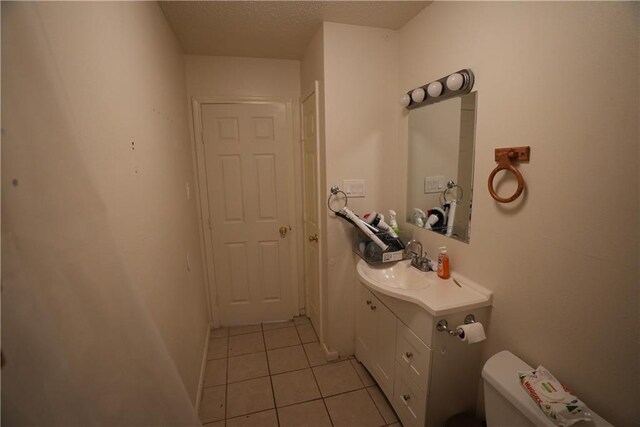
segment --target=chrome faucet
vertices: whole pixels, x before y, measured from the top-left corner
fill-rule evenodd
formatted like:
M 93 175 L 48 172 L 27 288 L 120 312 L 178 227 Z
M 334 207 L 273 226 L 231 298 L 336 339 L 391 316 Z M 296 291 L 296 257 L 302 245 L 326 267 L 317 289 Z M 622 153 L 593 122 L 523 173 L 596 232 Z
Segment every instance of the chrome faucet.
M 430 262 L 425 251 L 423 255 L 423 247 L 420 241 L 415 240 L 411 240 L 406 244 L 404 251 L 406 255 L 410 254 L 411 258 L 411 266 L 425 272 L 430 271 Z M 419 245 L 419 252 L 412 251 L 410 247 L 415 245 Z

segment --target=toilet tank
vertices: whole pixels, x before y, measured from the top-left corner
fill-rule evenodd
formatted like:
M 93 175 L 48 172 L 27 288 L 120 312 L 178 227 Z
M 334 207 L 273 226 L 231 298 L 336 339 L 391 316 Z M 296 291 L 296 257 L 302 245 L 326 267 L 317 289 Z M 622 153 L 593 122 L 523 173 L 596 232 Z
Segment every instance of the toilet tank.
M 550 421 L 529 395 L 522 387 L 518 378 L 517 372 L 534 369 L 509 351 L 503 351 L 494 355 L 485 363 L 482 373 L 484 388 L 485 411 L 488 427 L 523 427 L 540 426 L 553 427 L 557 425 Z M 612 426 L 592 411 L 592 422 L 579 422 L 575 427 L 600 426 Z

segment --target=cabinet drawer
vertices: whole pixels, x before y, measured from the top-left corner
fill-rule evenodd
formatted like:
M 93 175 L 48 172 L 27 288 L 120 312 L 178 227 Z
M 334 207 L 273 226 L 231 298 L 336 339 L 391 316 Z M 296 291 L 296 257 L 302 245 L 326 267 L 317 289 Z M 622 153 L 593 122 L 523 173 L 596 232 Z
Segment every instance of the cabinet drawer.
M 406 326 L 398 320 L 397 325 L 396 352 L 396 361 L 406 375 L 410 378 L 424 391 L 428 390 L 430 364 L 431 360 L 431 350 Z
M 398 366 L 396 370 L 393 399 L 392 404 L 398 415 L 404 427 L 424 427 L 426 415 L 426 392 L 417 387 L 410 378 L 406 375 L 402 369 Z

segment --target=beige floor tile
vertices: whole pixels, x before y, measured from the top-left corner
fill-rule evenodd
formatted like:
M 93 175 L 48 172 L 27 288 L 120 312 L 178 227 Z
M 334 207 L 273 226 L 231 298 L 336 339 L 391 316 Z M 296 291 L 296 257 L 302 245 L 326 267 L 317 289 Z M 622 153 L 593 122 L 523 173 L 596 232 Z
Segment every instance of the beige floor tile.
M 376 384 L 366 368 L 360 363 L 355 359 L 350 359 L 351 363 L 363 384 L 366 387 L 372 386 Z
M 313 327 L 310 323 L 308 324 L 300 325 L 296 326 L 300 338 L 303 343 L 307 343 L 311 342 L 318 341 L 318 339 Z
M 242 416 L 235 418 L 227 419 L 226 423 L 226 427 L 278 427 L 278 420 L 275 409 L 256 413 Z
M 280 427 L 332 427 L 331 422 L 322 399 L 321 399 L 280 408 L 278 408 L 278 414 L 280 423 Z
M 308 317 L 304 316 L 295 316 L 293 319 L 295 325 L 299 325 L 306 324 L 310 323 L 310 319 Z
M 380 415 L 373 401 L 365 389 L 355 391 L 330 397 L 325 400 L 326 405 L 334 427 L 351 427 L 355 426 L 364 427 L 377 427 L 386 425 L 384 420 Z
M 229 357 L 237 356 L 239 355 L 264 351 L 264 342 L 262 333 L 253 333 L 234 336 L 229 337 Z
M 221 338 L 215 338 L 210 340 L 208 345 L 207 358 L 208 360 L 215 359 L 226 358 L 228 350 L 228 338 L 225 337 Z
M 308 368 L 309 366 L 302 344 L 297 346 L 287 347 L 267 351 L 267 353 L 271 375 L 287 372 L 300 369 Z
M 269 330 L 264 332 L 264 337 L 267 350 L 272 349 L 291 346 L 301 344 L 298 334 L 295 327 L 288 327 L 284 328 Z
M 203 424 L 203 427 L 225 427 L 225 420 L 221 420 L 215 422 Z
M 276 375 L 272 376 L 273 387 L 275 395 L 276 405 L 279 407 L 303 402 L 320 398 L 320 394 L 313 375 L 310 369 L 305 369 Z
M 211 360 L 207 361 L 205 369 L 204 382 L 203 387 L 209 387 L 226 384 L 227 380 L 227 359 L 225 358 L 223 359 Z
M 352 365 L 349 360 L 339 362 L 326 364 L 326 365 L 314 367 L 313 370 L 315 375 L 323 397 L 358 389 L 364 387 Z
M 262 328 L 260 324 L 255 324 L 253 325 L 241 325 L 237 326 L 229 327 L 229 336 L 235 336 L 243 334 L 253 333 L 262 331 Z
M 401 423 L 399 422 L 391 424 L 389 424 L 388 427 L 403 427 Z
M 225 419 L 225 394 L 226 386 L 223 385 L 204 389 L 200 406 L 199 415 L 201 422 L 206 423 Z
M 211 338 L 220 338 L 227 337 L 229 333 L 229 332 L 227 327 L 221 327 L 219 328 L 213 329 L 211 334 Z
M 230 384 L 227 385 L 227 418 L 230 418 L 274 408 L 273 394 L 269 377 L 263 377 Z
M 265 352 L 260 352 L 258 353 L 252 353 L 234 357 L 230 357 L 228 360 L 228 382 L 231 383 L 270 375 Z
M 314 342 L 312 343 L 308 343 L 303 345 L 306 354 L 309 362 L 310 366 L 315 366 L 322 365 L 328 363 L 326 359 L 324 351 L 321 344 L 318 342 Z
M 383 418 L 387 424 L 395 423 L 399 421 L 397 416 L 394 411 L 387 399 L 384 395 L 380 388 L 377 385 L 372 387 L 368 387 L 367 390 Z
M 264 331 L 281 328 L 294 326 L 293 320 L 286 320 L 288 321 L 268 322 L 262 324 L 263 331 Z

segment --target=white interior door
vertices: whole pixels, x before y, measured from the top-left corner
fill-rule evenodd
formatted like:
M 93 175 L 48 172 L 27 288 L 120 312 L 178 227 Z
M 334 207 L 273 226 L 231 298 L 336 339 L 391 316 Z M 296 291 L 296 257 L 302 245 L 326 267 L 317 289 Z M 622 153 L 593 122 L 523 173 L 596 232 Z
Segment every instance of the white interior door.
M 318 194 L 318 140 L 316 96 L 316 91 L 304 100 L 302 108 L 302 115 L 303 169 L 303 175 L 304 185 L 303 189 L 304 207 L 304 244 L 305 274 L 306 305 L 307 313 L 318 333 L 322 336 L 320 319 L 321 307 L 319 256 L 320 257 Z
M 287 110 L 284 103 L 200 103 L 201 137 L 204 148 L 209 216 L 209 224 L 220 319 L 223 325 L 242 324 L 291 318 L 295 313 L 292 274 L 289 201 L 291 197 L 288 182 L 291 159 L 289 141 L 290 133 L 287 127 Z

